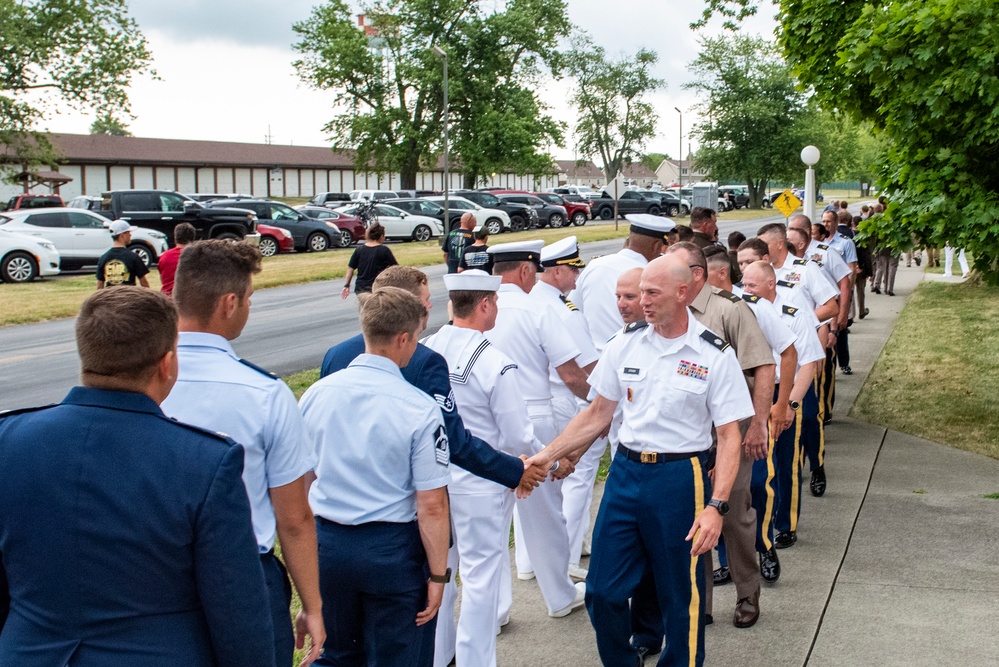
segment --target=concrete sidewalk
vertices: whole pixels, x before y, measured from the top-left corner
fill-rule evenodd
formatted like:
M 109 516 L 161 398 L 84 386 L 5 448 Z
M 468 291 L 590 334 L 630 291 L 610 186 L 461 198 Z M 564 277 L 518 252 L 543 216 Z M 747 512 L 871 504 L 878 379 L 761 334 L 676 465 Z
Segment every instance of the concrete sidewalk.
M 796 546 L 780 551 L 782 578 L 774 585 L 765 584 L 761 597 L 761 619 L 753 629 L 739 630 L 730 623 L 736 601 L 733 585 L 715 589 L 714 624 L 706 629 L 706 666 L 801 665 L 999 665 L 999 564 L 994 556 L 999 548 L 999 501 L 982 497 L 999 491 L 999 461 L 967 453 L 851 419 L 847 415 L 890 333 L 906 298 L 923 277 L 922 269 L 899 267 L 894 296 L 868 294 L 869 316 L 851 327 L 852 376 L 838 375 L 835 420 L 826 430 L 828 491 L 818 500 L 805 491 Z M 498 638 L 498 664 L 502 667 L 532 667 L 537 665 L 594 666 L 600 664 L 588 616 L 583 609 L 563 619 L 548 619 L 536 583 L 514 581 L 514 605 L 510 623 Z M 594 507 L 595 514 L 602 489 L 598 487 Z

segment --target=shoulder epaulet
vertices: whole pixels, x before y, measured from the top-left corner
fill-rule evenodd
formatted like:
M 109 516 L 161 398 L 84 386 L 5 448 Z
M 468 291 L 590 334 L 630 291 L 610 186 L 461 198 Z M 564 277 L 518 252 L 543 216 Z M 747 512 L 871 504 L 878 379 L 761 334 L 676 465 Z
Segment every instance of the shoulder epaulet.
M 827 244 L 820 243 L 816 245 L 818 246 L 817 247 L 823 250 L 828 250 L 830 246 Z
M 275 379 L 279 379 L 278 375 L 265 369 L 250 362 L 244 359 L 240 358 L 239 362 L 244 365 L 270 378 Z
M 569 300 L 568 300 L 566 296 L 559 294 L 560 298 L 563 303 L 572 311 L 578 311 L 578 308 Z
M 799 309 L 795 307 L 784 304 L 782 307 L 783 314 L 784 313 L 791 316 L 795 316 Z
M 0 419 L 16 415 L 39 411 L 55 407 L 60 404 L 54 403 L 45 405 L 25 408 L 12 409 L 0 411 Z
M 623 331 L 625 333 L 631 333 L 645 328 L 649 325 L 645 320 L 640 320 L 626 325 Z
M 729 343 L 710 330 L 707 329 L 700 334 L 700 337 L 714 347 L 721 351 L 724 351 L 731 347 Z
M 731 292 L 724 290 L 720 290 L 717 294 L 722 297 L 728 299 L 728 300 L 736 303 L 740 301 L 740 297 L 737 296 Z
M 798 265 L 804 265 L 808 264 L 809 260 L 805 259 L 801 258 L 803 259 L 797 259 L 793 260 L 793 264 Z
M 228 444 L 233 445 L 240 444 L 233 440 L 229 435 L 225 433 L 204 428 L 184 422 L 178 420 L 172 417 L 161 415 L 161 418 L 186 429 L 215 439 L 224 441 Z
M 796 284 L 788 281 L 782 280 L 778 280 L 777 285 L 789 288 L 793 288 L 797 285 Z
M 742 297 L 743 300 L 750 303 L 755 303 L 759 301 L 760 297 L 755 295 L 745 294 Z
M 821 261 L 813 259 L 814 260 L 810 260 L 815 263 L 818 267 L 822 268 L 823 267 L 823 263 Z

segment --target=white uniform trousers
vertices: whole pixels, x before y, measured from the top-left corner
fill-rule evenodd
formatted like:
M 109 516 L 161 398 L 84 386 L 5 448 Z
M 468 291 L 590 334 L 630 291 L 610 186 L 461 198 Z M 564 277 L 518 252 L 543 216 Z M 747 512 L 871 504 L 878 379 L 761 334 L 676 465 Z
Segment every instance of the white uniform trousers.
M 461 578 L 461 607 L 457 626 L 453 623 L 457 588 L 453 581 L 446 586 L 437 622 L 434 667 L 446 667 L 454 656 L 457 664 L 496 667 L 496 635 L 499 629 L 497 616 L 504 571 L 509 586 L 509 518 L 515 498 L 514 494 L 505 491 L 491 494 L 450 494 L 451 512 L 456 542 L 449 551 L 449 565 Z
M 576 466 L 574 472 L 563 481 L 563 514 L 566 520 L 569 549 L 569 562 L 575 566 L 580 562 L 583 541 L 590 527 L 590 511 L 595 481 L 600 460 L 607 446 L 607 440 L 601 437 L 583 454 Z M 578 414 L 581 406 L 574 397 L 559 396 L 553 399 L 553 411 L 557 432 L 561 433 L 572 419 Z
M 543 483 L 527 498 L 516 501 L 514 528 L 518 572 L 534 572 L 549 612 L 556 611 L 570 604 L 575 598 L 576 590 L 568 576 L 569 546 L 565 520 L 562 514 L 562 481 L 548 481 Z M 527 400 L 528 413 L 539 441 L 546 444 L 553 440 L 556 434 L 550 401 Z M 512 601 L 512 583 L 504 582 L 498 619 L 503 620 L 508 616 Z M 508 570 L 504 576 L 509 577 Z

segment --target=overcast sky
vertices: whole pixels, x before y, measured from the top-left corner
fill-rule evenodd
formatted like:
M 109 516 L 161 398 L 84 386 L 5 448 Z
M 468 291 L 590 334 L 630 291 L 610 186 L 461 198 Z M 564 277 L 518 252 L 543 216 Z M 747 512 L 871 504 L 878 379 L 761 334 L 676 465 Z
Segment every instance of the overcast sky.
M 135 136 L 262 143 L 269 128 L 273 143 L 320 146 L 329 144 L 321 127 L 330 120 L 332 93 L 312 90 L 300 82 L 291 64 L 295 56 L 290 46 L 296 40 L 290 25 L 307 17 L 318 0 L 130 0 L 130 9 L 150 43 L 160 81 L 142 77 L 135 80 L 130 92 L 134 119 L 128 125 Z M 657 51 L 660 59 L 655 74 L 667 82 L 667 88 L 651 97 L 660 115 L 657 137 L 648 144 L 647 151 L 666 152 L 675 157 L 679 147 L 679 121 L 674 106 L 684 110 L 684 152 L 686 156 L 688 128 L 696 120 L 689 110 L 698 100 L 681 86 L 689 77 L 686 66 L 696 57 L 698 34 L 688 28 L 704 8 L 698 1 L 664 0 L 567 0 L 570 20 L 588 32 L 610 54 L 633 53 L 643 47 Z M 571 84 L 553 81 L 539 95 L 551 107 L 554 116 L 572 126 L 575 113 L 566 101 Z M 46 130 L 87 134 L 93 117 L 65 112 L 48 120 Z M 771 38 L 775 25 L 770 4 L 747 24 L 746 30 Z M 571 139 L 553 151 L 558 158 L 573 158 Z M 718 20 L 702 32 L 711 35 L 721 32 Z

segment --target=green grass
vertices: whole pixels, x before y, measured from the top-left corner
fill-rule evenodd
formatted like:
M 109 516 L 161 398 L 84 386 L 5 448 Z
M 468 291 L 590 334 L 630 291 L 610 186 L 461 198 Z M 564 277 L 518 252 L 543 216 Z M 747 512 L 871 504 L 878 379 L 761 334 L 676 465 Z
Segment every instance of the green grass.
M 989 494 L 985 494 L 982 496 L 984 499 L 988 499 L 999 500 L 999 493 L 991 493 Z
M 995 390 L 999 380 L 999 287 L 989 287 L 976 279 L 960 283 L 923 282 L 910 297 L 897 322 L 895 328 L 856 402 L 850 415 L 863 420 L 961 449 L 999 459 L 999 398 Z

